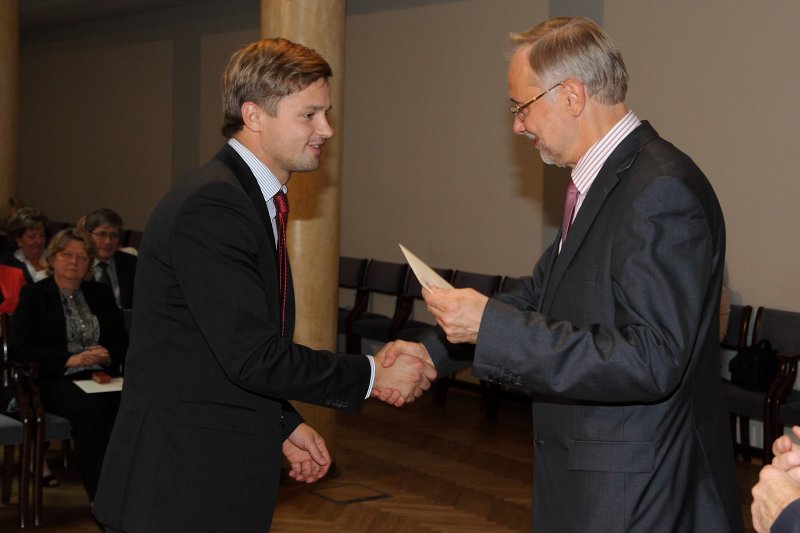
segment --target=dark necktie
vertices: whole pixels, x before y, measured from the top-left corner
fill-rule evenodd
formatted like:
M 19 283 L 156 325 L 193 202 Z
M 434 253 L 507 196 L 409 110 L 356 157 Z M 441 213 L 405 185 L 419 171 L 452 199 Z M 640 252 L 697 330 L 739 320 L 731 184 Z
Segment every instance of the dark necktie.
M 567 188 L 566 194 L 564 212 L 562 226 L 562 243 L 565 242 L 567 235 L 571 225 L 574 212 L 577 203 L 579 192 L 571 178 Z
M 97 265 L 100 270 L 100 275 L 98 281 L 108 285 L 112 285 L 112 283 L 108 271 L 108 267 L 109 267 L 108 263 L 104 261 L 100 261 Z
M 279 191 L 273 198 L 274 204 L 276 208 L 276 220 L 278 243 L 277 241 L 278 261 L 279 291 L 281 302 L 281 335 L 285 335 L 286 309 L 288 274 L 288 260 L 286 244 L 286 226 L 289 210 L 287 197 L 283 191 Z

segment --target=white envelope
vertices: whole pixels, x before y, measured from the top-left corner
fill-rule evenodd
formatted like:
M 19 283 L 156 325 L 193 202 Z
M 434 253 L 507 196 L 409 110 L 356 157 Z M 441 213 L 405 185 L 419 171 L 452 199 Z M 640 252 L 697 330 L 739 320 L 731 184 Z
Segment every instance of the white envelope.
M 72 381 L 86 393 L 100 393 L 121 391 L 123 386 L 124 378 L 122 377 L 113 377 L 109 383 L 103 384 L 98 383 L 90 379 L 88 380 L 78 380 Z
M 399 246 L 416 277 L 424 288 L 430 290 L 431 286 L 436 286 L 440 288 L 446 288 L 451 289 L 454 287 L 444 279 L 425 263 L 401 244 Z

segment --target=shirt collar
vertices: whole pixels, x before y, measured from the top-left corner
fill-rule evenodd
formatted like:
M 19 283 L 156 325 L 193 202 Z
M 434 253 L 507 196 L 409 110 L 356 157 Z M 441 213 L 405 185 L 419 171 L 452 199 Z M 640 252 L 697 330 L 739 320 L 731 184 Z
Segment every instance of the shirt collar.
M 581 196 L 585 195 L 605 162 L 617 146 L 635 129 L 639 126 L 641 122 L 632 110 L 631 110 L 582 156 L 573 170 L 571 176 Z
M 286 186 L 281 184 L 277 178 L 262 161 L 255 156 L 252 152 L 239 141 L 233 138 L 229 138 L 228 143 L 243 159 L 254 176 L 267 206 L 271 219 L 275 217 L 276 211 L 272 198 L 279 191 L 287 192 Z

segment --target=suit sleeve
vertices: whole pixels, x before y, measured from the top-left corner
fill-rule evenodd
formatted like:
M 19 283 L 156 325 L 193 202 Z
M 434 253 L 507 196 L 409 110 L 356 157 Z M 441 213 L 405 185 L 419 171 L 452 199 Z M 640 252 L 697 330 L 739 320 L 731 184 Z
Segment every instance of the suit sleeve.
M 369 361 L 363 356 L 334 354 L 301 346 L 280 335 L 279 317 L 276 312 L 277 286 L 273 250 L 264 249 L 270 245 L 260 219 L 246 195 L 239 189 L 222 181 L 203 188 L 185 202 L 175 219 L 170 246 L 175 273 L 188 306 L 219 365 L 232 382 L 249 391 L 281 399 L 294 399 L 336 408 L 356 410 L 364 400 L 370 379 Z M 285 409 L 286 422 L 297 424 L 300 419 L 296 414 Z
M 63 339 L 63 348 L 56 347 L 55 334 L 58 318 L 54 313 L 63 313 L 60 304 L 56 308 L 48 303 L 45 292 L 37 285 L 28 284 L 24 286 L 20 292 L 20 300 L 16 310 L 10 322 L 10 330 L 9 347 L 13 358 L 19 361 L 37 363 L 40 375 L 47 376 L 60 376 L 64 374 L 66 364 L 69 354 L 66 348 L 66 339 Z
M 449 343 L 441 327 L 437 327 L 424 330 L 415 340 L 424 344 L 430 355 L 438 374 L 443 377 L 452 374 L 472 364 L 475 353 L 474 347 L 470 345 Z M 551 246 L 537 263 L 530 278 L 523 278 L 518 286 L 512 291 L 497 295 L 492 298 L 520 311 L 535 311 L 540 300 L 544 285 L 545 266 L 552 259 L 553 247 Z
M 478 336 L 474 374 L 478 377 L 572 399 L 611 402 L 641 402 L 662 399 L 678 386 L 691 356 L 703 313 L 703 302 L 709 287 L 714 246 L 708 219 L 696 194 L 683 181 L 669 177 L 655 179 L 636 195 L 614 228 L 596 228 L 610 234 L 610 279 L 596 280 L 592 267 L 585 270 L 586 281 L 568 290 L 560 290 L 557 299 L 569 299 L 562 304 L 591 315 L 594 307 L 607 310 L 609 317 L 579 328 L 568 321 L 548 317 L 534 310 L 523 310 L 519 303 L 490 300 L 485 311 Z
M 800 499 L 796 499 L 784 508 L 770 528 L 770 533 L 800 533 Z

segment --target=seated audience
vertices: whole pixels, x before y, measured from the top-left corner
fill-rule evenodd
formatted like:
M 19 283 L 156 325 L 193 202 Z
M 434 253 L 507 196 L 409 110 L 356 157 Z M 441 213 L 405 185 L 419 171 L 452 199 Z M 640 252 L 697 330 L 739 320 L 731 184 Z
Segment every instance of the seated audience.
M 8 240 L 16 250 L 6 252 L 0 259 L 0 264 L 16 267 L 23 270 L 27 282 L 32 283 L 47 277 L 46 265 L 43 257 L 46 241 L 46 231 L 50 222 L 42 211 L 26 207 L 20 209 L 9 220 L 6 228 Z
M 55 235 L 48 247 L 47 259 L 52 276 L 34 284 L 27 284 L 22 288 L 18 305 L 10 327 L 10 355 L 14 360 L 38 363 L 38 382 L 46 410 L 69 419 L 72 425 L 72 436 L 82 480 L 90 499 L 94 499 L 103 459 L 119 404 L 119 392 L 87 394 L 72 381 L 91 378 L 96 371 L 117 374 L 129 344 L 121 310 L 116 305 L 110 287 L 85 279 L 95 252 L 94 242 L 89 235 L 75 228 L 68 228 Z
M 759 533 L 797 533 L 800 529 L 800 446 L 784 434 L 773 442 L 773 452 L 775 456 L 771 464 L 763 467 L 759 475 L 759 481 L 752 489 L 753 501 L 751 508 L 754 529 Z M 800 427 L 794 425 L 792 432 L 796 438 L 800 438 Z
M 118 247 L 123 227 L 123 222 L 120 216 L 113 210 L 106 208 L 100 208 L 89 213 L 78 221 L 78 227 L 91 234 L 97 249 L 97 253 L 92 265 L 92 273 L 96 281 L 110 284 L 113 290 L 117 304 L 121 308 L 133 308 L 133 287 L 137 260 L 136 256 L 120 251 Z

